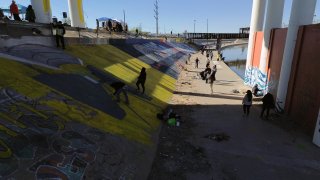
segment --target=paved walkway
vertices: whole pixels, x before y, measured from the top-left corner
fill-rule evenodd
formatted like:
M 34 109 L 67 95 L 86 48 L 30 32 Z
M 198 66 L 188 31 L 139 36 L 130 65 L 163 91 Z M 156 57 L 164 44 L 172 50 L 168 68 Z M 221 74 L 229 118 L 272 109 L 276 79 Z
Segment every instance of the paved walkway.
M 255 102 L 249 117 L 242 117 L 242 107 L 241 102 L 244 92 L 249 88 L 244 86 L 242 80 L 234 73 L 222 62 L 213 62 L 218 65 L 217 80 L 214 85 L 214 94 L 211 96 L 209 84 L 207 84 L 198 77 L 198 73 L 203 70 L 207 59 L 199 53 L 192 56 L 190 61 L 192 64 L 187 66 L 187 70 L 181 73 L 176 91 L 171 103 L 176 112 L 186 119 L 191 118 L 190 122 L 183 123 L 182 126 L 193 124 L 190 129 L 191 133 L 186 136 L 185 140 L 193 145 L 193 146 L 203 148 L 206 157 L 211 166 L 210 172 L 203 173 L 191 172 L 186 171 L 186 179 L 242 179 L 246 180 L 250 179 L 257 180 L 263 179 L 270 180 L 291 179 L 318 180 L 320 177 L 320 149 L 311 143 L 311 138 L 296 132 L 288 131 L 275 125 L 269 121 L 263 120 L 259 118 L 260 108 L 259 103 Z M 224 133 L 231 137 L 228 141 L 219 142 L 204 137 L 213 133 Z M 194 61 L 197 56 L 201 61 L 199 70 L 194 68 Z M 238 94 L 233 93 L 234 89 L 240 90 Z

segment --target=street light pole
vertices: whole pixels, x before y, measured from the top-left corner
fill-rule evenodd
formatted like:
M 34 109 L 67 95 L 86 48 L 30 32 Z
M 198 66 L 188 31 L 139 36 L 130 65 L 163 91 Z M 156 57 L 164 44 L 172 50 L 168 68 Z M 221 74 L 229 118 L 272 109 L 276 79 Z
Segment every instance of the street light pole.
M 208 45 L 208 18 L 207 20 L 207 47 Z
M 195 33 L 195 28 L 196 20 L 194 20 L 194 35 Z

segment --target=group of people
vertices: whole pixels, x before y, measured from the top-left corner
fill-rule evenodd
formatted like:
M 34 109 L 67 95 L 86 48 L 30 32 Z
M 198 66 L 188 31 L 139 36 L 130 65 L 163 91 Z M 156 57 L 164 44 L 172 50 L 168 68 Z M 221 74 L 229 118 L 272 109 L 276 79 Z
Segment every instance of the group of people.
M 271 93 L 267 93 L 267 94 L 263 96 L 262 101 L 262 110 L 260 114 L 260 116 L 262 119 L 266 110 L 266 115 L 267 116 L 265 116 L 268 120 L 269 116 L 270 109 L 274 108 L 274 98 L 272 94 Z M 242 101 L 244 115 L 247 116 L 249 116 L 250 112 L 250 107 L 251 109 L 253 99 L 253 95 L 254 95 L 251 90 L 248 90 Z M 258 87 L 254 88 L 255 89 Z
M 265 116 L 268 120 L 270 109 L 271 109 L 275 107 L 274 102 L 274 98 L 272 94 L 268 93 L 263 96 L 263 95 L 263 91 L 259 89 L 258 85 L 256 83 L 252 89 L 252 91 L 248 90 L 242 101 L 244 115 L 247 116 L 250 114 L 250 109 L 252 105 L 253 97 L 253 96 L 258 97 L 264 96 L 262 97 L 262 104 L 263 102 L 262 109 L 260 115 L 261 119 L 264 115 L 266 111 L 266 116 Z M 201 79 L 206 81 L 206 83 L 210 82 L 211 94 L 213 94 L 213 84 L 216 79 L 217 67 L 215 64 L 211 69 L 210 66 L 210 52 L 207 52 L 207 58 L 206 67 L 204 71 L 200 72 Z M 198 57 L 196 57 L 195 62 L 195 68 L 198 69 L 200 61 Z M 189 56 L 190 60 L 191 56 Z
M 10 13 L 12 18 L 17 21 L 21 21 L 20 14 L 18 6 L 14 0 L 13 0 L 10 6 Z M 32 5 L 29 5 L 26 10 L 25 20 L 27 20 L 29 22 L 35 22 L 36 18 L 34 10 L 32 7 Z M 0 7 L 0 20 L 10 20 L 10 18 L 4 15 L 4 13 L 2 9 Z
M 120 94 L 124 94 L 125 98 L 125 102 L 128 106 L 129 102 L 129 99 L 127 93 L 127 85 L 124 83 L 120 81 L 116 81 L 109 85 L 114 89 L 114 91 L 113 95 L 115 95 L 117 99 L 117 102 L 120 102 Z M 146 72 L 146 68 L 143 67 L 137 79 L 136 85 L 137 87 L 137 91 L 140 91 L 140 84 L 142 88 L 142 94 L 146 93 L 145 92 L 145 84 L 147 76 Z

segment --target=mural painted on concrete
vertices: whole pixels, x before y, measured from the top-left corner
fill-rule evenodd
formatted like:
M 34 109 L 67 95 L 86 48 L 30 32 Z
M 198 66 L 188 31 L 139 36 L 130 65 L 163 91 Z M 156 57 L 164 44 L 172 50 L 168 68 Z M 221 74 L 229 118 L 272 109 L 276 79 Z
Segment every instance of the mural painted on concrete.
M 116 162 L 119 163 L 129 164 L 124 158 L 121 146 L 126 146 L 121 144 L 121 137 L 112 141 L 108 141 L 105 133 L 89 126 L 73 122 L 68 122 L 68 119 L 64 119 L 58 116 L 56 111 L 50 107 L 28 98 L 14 91 L 6 89 L 2 89 L 0 96 L 1 107 L 0 114 L 0 178 L 34 179 L 66 179 L 82 179 L 86 176 L 93 178 L 107 178 L 106 172 L 108 171 L 110 180 L 116 177 L 128 178 L 132 178 L 133 173 L 129 171 L 132 167 L 132 164 L 117 170 L 104 169 L 101 167 L 99 174 L 94 174 L 92 168 L 98 156 L 104 153 L 107 159 L 102 165 L 106 168 Z M 77 104 L 78 109 L 84 108 L 78 103 L 53 92 L 45 98 L 38 101 L 53 99 L 58 99 L 73 104 Z M 111 143 L 115 149 L 106 148 Z
M 188 45 L 182 43 L 168 42 L 162 42 L 157 40 L 149 41 L 151 40 L 133 39 L 129 39 L 127 42 L 128 46 L 133 46 L 134 50 L 138 51 L 142 55 L 138 58 L 152 66 L 154 68 L 159 70 L 164 73 L 168 74 L 176 79 L 181 70 L 184 67 L 185 61 L 190 53 L 194 53 L 196 51 Z M 130 54 L 134 54 L 132 50 L 124 49 L 123 50 Z M 146 57 L 140 57 L 144 55 Z M 121 47 L 118 48 L 122 49 Z
M 260 89 L 266 91 L 268 90 L 267 77 L 267 75 L 263 73 L 258 69 L 260 68 L 254 67 L 249 67 L 248 69 L 247 67 L 245 74 L 245 78 L 244 80 L 246 85 L 248 85 L 252 87 L 257 84 L 259 88 Z
M 155 114 L 163 109 L 174 91 L 175 79 L 168 75 L 160 72 L 143 62 L 112 46 L 69 47 L 69 53 L 80 56 L 71 56 L 60 51 L 41 46 L 24 45 L 2 52 L 21 60 L 26 61 L 27 65 L 0 58 L 0 91 L 0 178 L 7 179 L 131 179 L 138 177 L 140 166 L 147 162 L 145 156 L 150 152 L 151 135 L 157 128 L 160 122 L 156 118 Z M 141 49 L 142 52 L 149 52 L 153 54 L 150 58 L 159 57 L 162 63 L 166 62 L 169 69 L 178 67 L 177 59 L 186 55 L 189 50 L 181 53 L 178 49 L 184 46 L 174 48 L 164 43 L 147 42 Z M 109 84 L 115 81 L 124 81 L 128 86 L 128 93 L 130 101 L 130 105 L 115 101 Z M 147 95 L 143 95 L 135 90 L 135 82 L 142 67 L 146 67 L 150 84 L 147 84 L 146 91 Z M 36 58 L 42 59 L 35 66 Z M 177 75 L 180 70 L 176 69 L 173 75 Z M 146 51 L 149 47 L 153 51 Z

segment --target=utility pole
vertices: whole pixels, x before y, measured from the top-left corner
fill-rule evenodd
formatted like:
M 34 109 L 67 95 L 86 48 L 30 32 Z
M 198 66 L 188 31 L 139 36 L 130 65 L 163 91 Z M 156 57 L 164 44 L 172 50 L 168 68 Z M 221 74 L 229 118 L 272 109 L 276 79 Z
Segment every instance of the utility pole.
M 208 45 L 208 34 L 209 36 L 208 31 L 208 18 L 207 21 L 207 47 Z
M 124 18 L 124 28 L 126 25 L 126 14 L 125 10 L 123 10 Z
M 159 19 L 159 11 L 158 0 L 156 0 L 155 5 L 154 3 L 155 8 L 154 10 L 155 14 L 154 17 L 156 20 L 156 34 L 158 37 L 159 31 L 158 23 Z

